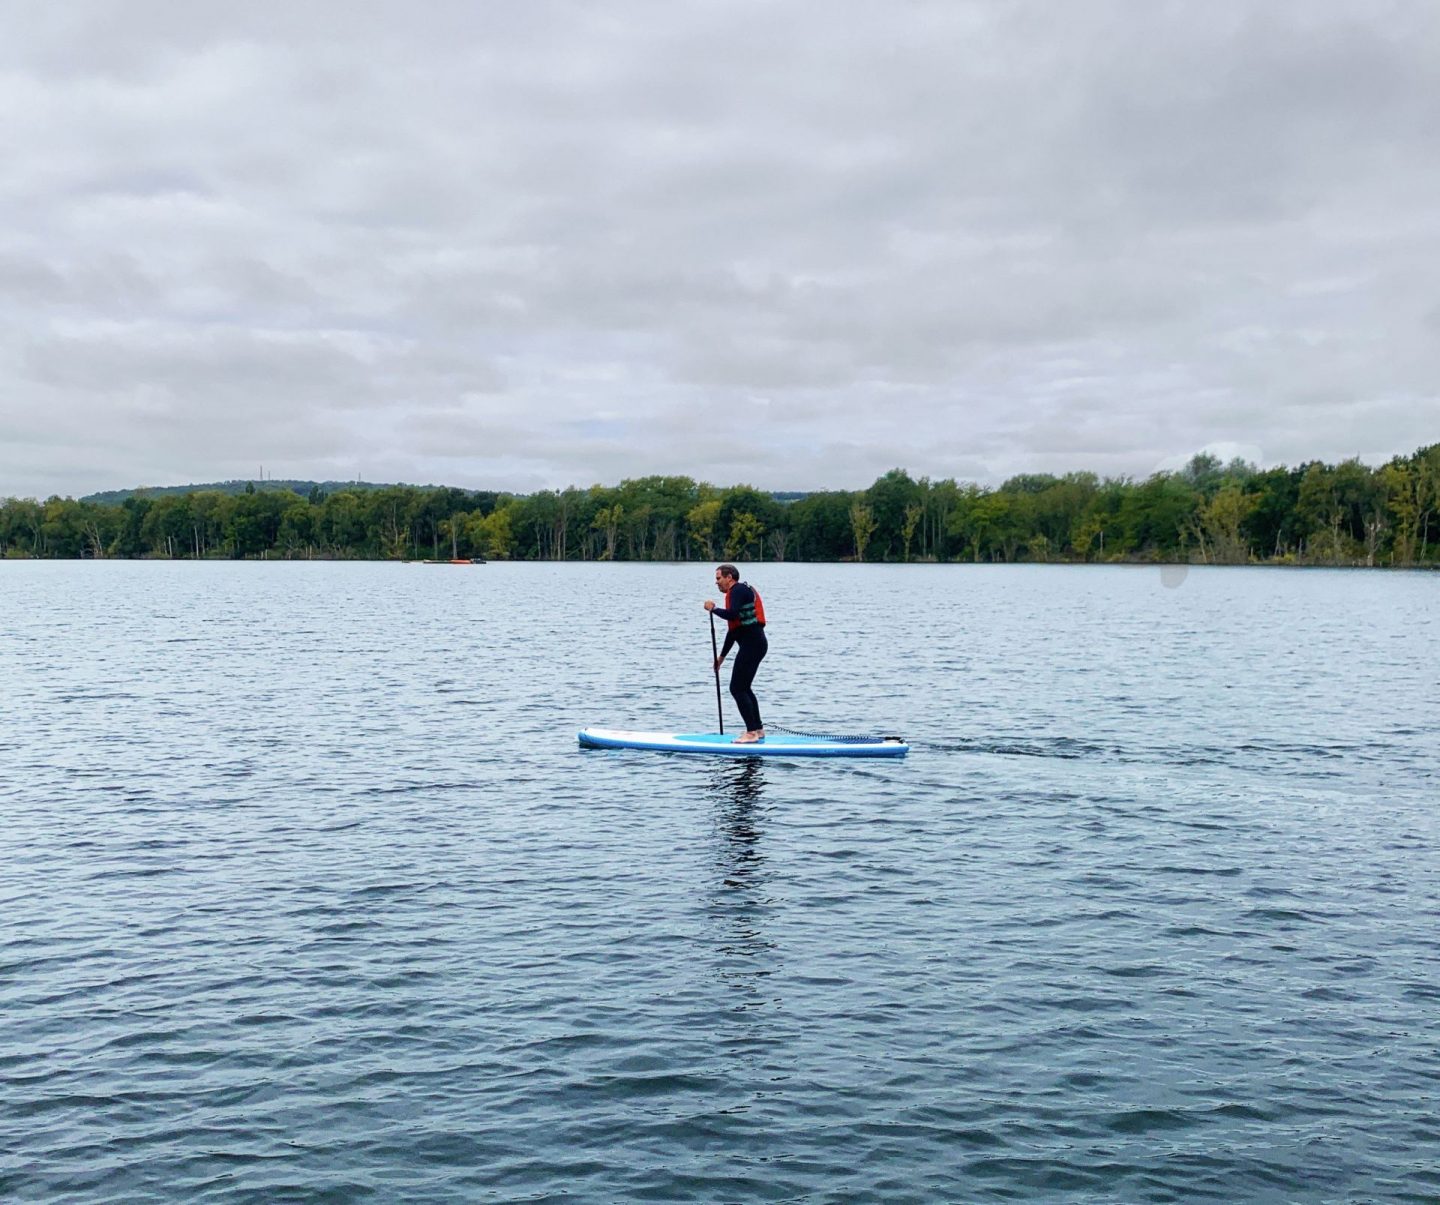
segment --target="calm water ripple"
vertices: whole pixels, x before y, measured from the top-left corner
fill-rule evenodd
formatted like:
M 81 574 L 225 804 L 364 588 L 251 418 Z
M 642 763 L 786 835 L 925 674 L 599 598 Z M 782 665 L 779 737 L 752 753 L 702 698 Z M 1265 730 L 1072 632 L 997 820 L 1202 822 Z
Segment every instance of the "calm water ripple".
M 523 565 L 0 563 L 0 902 L 0 1197 L 17 1201 L 1403 1201 L 1440 1200 L 1440 753 L 1440 576 L 1196 569 L 1170 589 L 1156 569 L 763 565 L 773 651 L 759 682 L 767 719 L 796 729 L 903 732 L 915 749 L 904 763 L 737 762 L 577 749 L 582 725 L 706 728 L 714 723 L 704 565 Z

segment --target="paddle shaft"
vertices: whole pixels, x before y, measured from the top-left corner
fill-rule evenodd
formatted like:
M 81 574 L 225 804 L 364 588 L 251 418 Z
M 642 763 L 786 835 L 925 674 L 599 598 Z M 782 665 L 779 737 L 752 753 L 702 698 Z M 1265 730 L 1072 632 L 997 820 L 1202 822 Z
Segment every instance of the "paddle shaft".
M 714 622 L 713 612 L 710 616 L 710 631 L 712 642 L 712 651 L 714 658 L 714 666 L 715 686 L 720 735 L 724 733 L 722 700 L 719 673 L 719 655 Z

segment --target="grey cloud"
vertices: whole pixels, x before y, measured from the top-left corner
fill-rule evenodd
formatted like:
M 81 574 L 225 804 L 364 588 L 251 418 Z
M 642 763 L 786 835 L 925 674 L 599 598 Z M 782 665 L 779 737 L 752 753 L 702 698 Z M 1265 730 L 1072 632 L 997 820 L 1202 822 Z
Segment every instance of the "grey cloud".
M 0 201 L 0 492 L 70 490 L 221 475 L 256 457 L 305 477 L 353 462 L 368 474 L 517 489 L 670 471 L 787 489 L 860 484 L 888 468 L 993 479 L 1031 469 L 1148 473 L 1161 460 L 1230 440 L 1279 459 L 1400 452 L 1437 437 L 1433 198 L 1440 12 L 1423 3 L 1328 0 L 1140 6 L 1116 0 L 831 5 L 693 0 L 671 5 L 553 3 L 189 6 L 98 2 L 18 9 L 0 51 L 0 103 L 20 117 L 0 132 L 9 177 Z M 629 421 L 622 434 L 586 421 L 601 413 Z

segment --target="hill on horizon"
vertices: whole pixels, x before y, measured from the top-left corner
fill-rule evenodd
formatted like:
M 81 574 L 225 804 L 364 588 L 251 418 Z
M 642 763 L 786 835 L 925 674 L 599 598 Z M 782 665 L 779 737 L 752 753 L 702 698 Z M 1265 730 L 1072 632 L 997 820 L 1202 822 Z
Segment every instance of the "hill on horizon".
M 258 492 L 291 491 L 305 499 L 315 489 L 326 495 L 343 490 L 371 491 L 392 488 L 422 489 L 459 488 L 470 494 L 491 493 L 485 490 L 402 483 L 351 481 L 318 481 L 268 478 L 263 480 L 239 479 L 220 482 L 165 486 L 147 486 L 96 492 L 84 496 L 78 501 L 107 506 L 120 505 L 129 498 L 141 494 L 152 497 L 212 491 L 230 495 L 244 494 L 250 487 Z M 806 496 L 807 491 L 769 491 L 770 495 L 778 502 L 792 502 Z
M 134 495 L 159 496 L 212 491 L 229 495 L 243 494 L 251 487 L 257 492 L 290 491 L 306 498 L 315 487 L 327 494 L 344 489 L 355 490 L 377 490 L 399 485 L 405 488 L 438 488 L 433 486 L 406 486 L 402 483 L 376 483 L 357 481 L 318 481 L 267 478 L 262 480 L 240 479 L 218 482 L 163 486 L 145 486 L 97 492 L 83 496 L 79 501 L 103 505 L 118 505 Z

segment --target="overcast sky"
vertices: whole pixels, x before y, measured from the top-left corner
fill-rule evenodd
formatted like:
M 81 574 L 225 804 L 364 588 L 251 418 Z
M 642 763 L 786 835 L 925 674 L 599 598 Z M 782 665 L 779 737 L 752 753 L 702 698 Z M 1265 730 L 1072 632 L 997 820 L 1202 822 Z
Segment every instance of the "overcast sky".
M 862 488 L 887 469 L 992 483 L 1026 470 L 1144 475 L 1207 448 L 1269 464 L 1359 456 L 1373 463 L 1440 438 L 1440 7 L 1431 0 L 1069 0 L 969 2 L 718 0 L 217 4 L 16 0 L 6 5 L 0 83 L 0 497 L 258 476 L 401 481 L 527 491 L 665 472 L 771 489 Z

